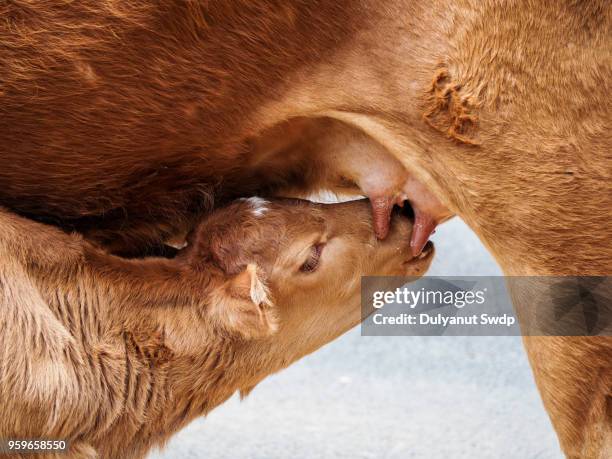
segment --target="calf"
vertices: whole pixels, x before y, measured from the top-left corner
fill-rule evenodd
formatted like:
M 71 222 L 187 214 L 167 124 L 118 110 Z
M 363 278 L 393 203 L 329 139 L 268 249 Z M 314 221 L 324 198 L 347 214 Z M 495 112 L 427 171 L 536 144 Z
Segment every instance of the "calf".
M 142 458 L 152 446 L 162 444 L 168 437 L 196 417 L 209 412 L 239 390 L 243 396 L 269 374 L 274 373 L 347 331 L 360 322 L 360 275 L 422 275 L 434 255 L 431 243 L 415 258 L 408 243 L 413 225 L 410 219 L 395 212 L 387 239 L 380 241 L 374 235 L 367 201 L 326 205 L 297 200 L 266 201 L 254 197 L 234 203 L 209 215 L 188 237 L 189 244 L 173 258 L 126 259 L 113 256 L 79 237 L 4 212 L 0 213 L 0 254 L 4 261 L 0 268 L 0 404 L 0 438 L 63 438 L 72 443 L 67 457 Z

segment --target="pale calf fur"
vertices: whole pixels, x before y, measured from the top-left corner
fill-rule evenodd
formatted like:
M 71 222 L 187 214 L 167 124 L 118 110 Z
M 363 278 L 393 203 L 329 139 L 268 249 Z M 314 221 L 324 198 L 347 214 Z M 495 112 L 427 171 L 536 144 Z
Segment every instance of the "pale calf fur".
M 130 260 L 114 257 L 86 242 L 83 238 L 0 211 L 0 254 L 3 260 L 0 271 L 0 438 L 51 438 L 68 440 L 72 446 L 66 458 L 141 459 L 152 446 L 162 444 L 168 437 L 196 417 L 207 413 L 239 390 L 245 396 L 259 381 L 325 344 L 361 321 L 359 276 L 365 274 L 421 276 L 430 263 L 433 249 L 424 257 L 413 260 L 408 242 L 412 226 L 408 217 L 394 216 L 389 236 L 381 243 L 373 234 L 368 204 L 363 201 L 323 206 L 295 200 L 268 201 L 241 200 L 208 216 L 189 238 L 189 245 L 173 259 L 149 258 Z

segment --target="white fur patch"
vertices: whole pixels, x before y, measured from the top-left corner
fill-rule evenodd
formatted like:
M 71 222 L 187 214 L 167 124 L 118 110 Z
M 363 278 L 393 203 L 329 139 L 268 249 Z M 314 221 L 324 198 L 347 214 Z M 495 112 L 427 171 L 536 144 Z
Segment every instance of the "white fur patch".
M 270 202 L 260 197 L 251 197 L 249 198 L 244 198 L 244 201 L 250 204 L 252 208 L 253 215 L 256 217 L 260 217 L 264 215 L 269 209 L 267 206 Z

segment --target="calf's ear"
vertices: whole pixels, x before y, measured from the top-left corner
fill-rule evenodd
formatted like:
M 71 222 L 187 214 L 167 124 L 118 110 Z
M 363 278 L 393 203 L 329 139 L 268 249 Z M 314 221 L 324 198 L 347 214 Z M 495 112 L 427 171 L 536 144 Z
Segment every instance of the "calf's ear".
M 268 291 L 266 286 L 259 274 L 257 266 L 253 264 L 248 264 L 243 271 L 227 280 L 214 299 L 212 306 L 211 314 L 215 321 L 226 331 L 240 336 L 247 339 L 259 338 L 272 335 L 278 329 L 278 320 L 275 308 L 268 296 Z

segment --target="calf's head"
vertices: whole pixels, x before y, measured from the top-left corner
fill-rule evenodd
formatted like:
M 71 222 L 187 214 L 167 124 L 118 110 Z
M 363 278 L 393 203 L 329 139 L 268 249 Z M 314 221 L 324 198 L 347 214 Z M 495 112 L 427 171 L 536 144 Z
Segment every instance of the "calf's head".
M 398 212 L 392 216 L 388 238 L 379 241 L 374 234 L 369 203 L 365 200 L 336 204 L 318 204 L 300 200 L 279 199 L 268 201 L 256 197 L 238 201 L 212 214 L 190 235 L 188 247 L 178 256 L 199 271 L 216 272 L 220 280 L 212 290 L 207 317 L 224 331 L 239 338 L 253 341 L 252 345 L 266 352 L 277 351 L 283 354 L 282 361 L 289 362 L 315 350 L 351 328 L 360 322 L 360 278 L 367 275 L 420 276 L 426 271 L 434 254 L 431 242 L 418 257 L 412 255 L 409 243 L 413 225 L 411 219 Z

